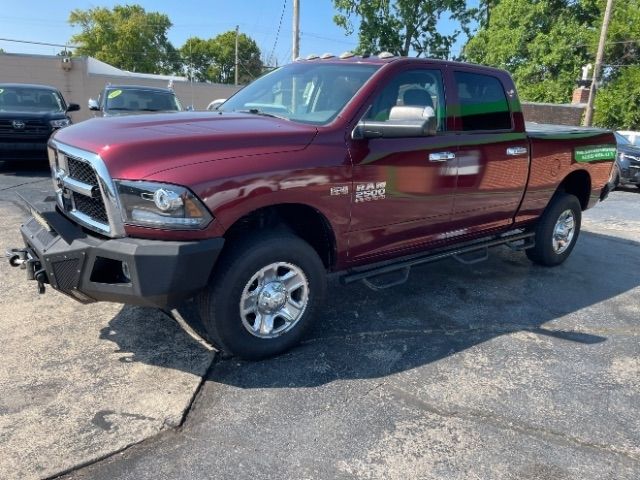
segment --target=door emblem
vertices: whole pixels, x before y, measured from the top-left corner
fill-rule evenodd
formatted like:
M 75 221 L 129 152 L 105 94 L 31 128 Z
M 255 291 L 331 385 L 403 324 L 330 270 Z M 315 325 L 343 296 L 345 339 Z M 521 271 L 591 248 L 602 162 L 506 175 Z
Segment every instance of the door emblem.
M 330 191 L 330 195 L 332 196 L 347 195 L 349 192 L 349 187 L 347 186 L 334 186 L 336 187 L 331 187 Z
M 17 130 L 21 130 L 25 128 L 26 125 L 24 121 L 18 120 L 13 120 L 12 123 L 13 128 Z
M 364 183 L 356 184 L 356 190 L 355 203 L 359 203 L 368 201 L 385 199 L 386 191 L 386 182 L 378 182 L 374 183 Z

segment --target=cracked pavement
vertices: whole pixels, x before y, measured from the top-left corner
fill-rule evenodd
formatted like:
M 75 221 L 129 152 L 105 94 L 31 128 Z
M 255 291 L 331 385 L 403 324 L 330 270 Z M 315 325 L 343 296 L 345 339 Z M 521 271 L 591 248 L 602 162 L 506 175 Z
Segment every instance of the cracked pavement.
M 311 334 L 300 346 L 280 357 L 255 363 L 227 359 L 215 360 L 208 372 L 182 427 L 165 429 L 118 454 L 69 472 L 64 479 L 338 478 L 435 479 L 636 479 L 640 477 L 640 299 L 640 193 L 633 190 L 614 192 L 609 200 L 585 214 L 583 231 L 571 258 L 563 265 L 552 270 L 531 265 L 522 253 L 496 248 L 488 261 L 467 267 L 450 260 L 414 269 L 407 284 L 376 293 L 359 284 L 345 287 L 332 280 L 326 306 L 318 316 Z M 120 349 L 131 353 L 133 364 L 149 362 L 136 338 L 119 335 Z M 179 347 L 183 356 L 202 347 L 193 341 Z M 167 348 L 172 340 L 152 335 L 159 348 Z M 190 315 L 190 304 L 183 305 L 180 314 Z M 111 421 L 108 415 L 95 419 L 98 423 Z M 122 425 L 138 421 L 130 417 Z

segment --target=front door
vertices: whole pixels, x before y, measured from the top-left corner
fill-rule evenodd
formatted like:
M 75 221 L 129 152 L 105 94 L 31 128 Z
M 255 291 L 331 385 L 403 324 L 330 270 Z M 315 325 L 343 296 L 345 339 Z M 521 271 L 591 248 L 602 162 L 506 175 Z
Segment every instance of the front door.
M 349 239 L 349 254 L 352 261 L 377 256 L 381 259 L 413 250 L 428 244 L 444 240 L 449 225 L 456 182 L 455 137 L 447 134 L 447 115 L 442 71 L 438 68 L 418 68 L 414 67 L 398 72 L 376 96 L 365 118 L 380 121 L 387 121 L 392 106 L 407 105 L 433 108 L 438 122 L 437 135 L 411 138 L 384 138 L 349 140 L 349 149 L 353 164 L 352 218 Z

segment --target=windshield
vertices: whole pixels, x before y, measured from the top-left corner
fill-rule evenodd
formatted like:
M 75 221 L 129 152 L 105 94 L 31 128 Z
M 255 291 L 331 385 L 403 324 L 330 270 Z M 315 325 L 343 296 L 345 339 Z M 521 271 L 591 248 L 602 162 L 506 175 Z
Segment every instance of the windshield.
M 631 143 L 628 138 L 627 138 L 623 135 L 617 132 L 614 132 L 615 138 L 616 136 L 617 143 L 625 145 L 631 145 Z
M 259 114 L 268 114 L 300 122 L 321 125 L 332 121 L 355 94 L 379 67 L 375 65 L 344 64 L 294 63 L 276 70 L 260 78 L 241 90 L 218 108 L 219 112 L 242 111 Z
M 105 105 L 105 110 L 110 111 L 147 111 L 151 112 L 162 111 L 180 111 L 182 108 L 176 96 L 171 92 L 167 92 L 139 89 L 113 89 L 106 92 Z
M 41 111 L 54 112 L 64 112 L 66 109 L 65 103 L 59 94 L 55 91 L 47 89 L 28 87 L 16 87 L 0 86 L 0 111 L 14 111 L 37 112 Z

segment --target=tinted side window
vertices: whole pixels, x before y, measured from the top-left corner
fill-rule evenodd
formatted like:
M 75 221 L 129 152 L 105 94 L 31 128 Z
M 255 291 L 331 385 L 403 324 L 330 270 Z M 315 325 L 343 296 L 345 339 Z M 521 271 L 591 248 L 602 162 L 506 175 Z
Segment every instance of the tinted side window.
M 371 108 L 366 116 L 367 119 L 379 121 L 388 121 L 391 109 L 395 106 L 410 106 L 431 107 L 434 111 L 437 121 L 437 131 L 444 131 L 446 122 L 446 112 L 442 76 L 440 71 L 435 69 L 417 69 L 402 72 L 396 75 L 375 99 Z
M 511 129 L 512 125 L 508 102 L 501 82 L 495 77 L 479 74 L 456 71 L 454 76 L 457 87 L 460 106 L 460 114 L 462 121 L 462 130 L 466 131 L 477 130 L 502 130 Z

